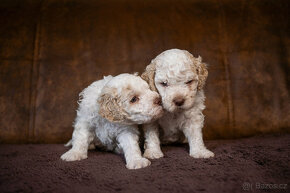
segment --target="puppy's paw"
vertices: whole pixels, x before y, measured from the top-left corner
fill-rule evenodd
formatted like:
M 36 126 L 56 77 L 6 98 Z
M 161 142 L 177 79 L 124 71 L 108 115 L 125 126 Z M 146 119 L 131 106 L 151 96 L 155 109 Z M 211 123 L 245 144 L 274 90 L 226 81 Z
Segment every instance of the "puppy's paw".
M 214 157 L 214 153 L 206 149 L 201 149 L 203 150 L 194 150 L 190 152 L 190 156 L 196 158 L 207 158 Z
M 84 159 L 88 158 L 87 157 L 87 153 L 80 152 L 72 150 L 67 151 L 69 152 L 64 153 L 61 157 L 62 160 L 67 161 L 76 161 Z
M 129 169 L 138 169 L 146 167 L 150 165 L 151 163 L 148 159 L 144 158 L 139 158 L 128 162 L 126 166 Z
M 143 155 L 145 157 L 149 159 L 157 159 L 163 157 L 164 157 L 164 155 L 160 149 L 156 149 L 156 148 L 154 149 L 146 149 Z

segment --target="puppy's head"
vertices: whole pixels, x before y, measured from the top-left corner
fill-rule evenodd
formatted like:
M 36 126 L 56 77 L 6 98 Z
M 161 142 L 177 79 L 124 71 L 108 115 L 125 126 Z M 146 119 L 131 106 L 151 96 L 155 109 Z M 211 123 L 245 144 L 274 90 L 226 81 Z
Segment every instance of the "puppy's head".
M 137 75 L 126 74 L 122 74 L 115 77 L 106 84 L 102 91 L 101 95 L 99 99 L 99 114 L 103 117 L 112 122 L 115 122 L 123 124 L 141 124 L 148 123 L 155 120 L 159 118 L 163 114 L 161 103 L 161 99 L 157 92 L 150 90 L 149 85 Z
M 202 58 L 200 56 L 196 58 L 186 50 L 172 49 L 164 52 L 159 55 L 151 61 L 151 64 L 147 66 L 145 72 L 140 76 L 147 81 L 151 89 L 155 91 L 159 92 L 162 99 L 163 106 L 168 112 L 173 112 L 179 109 L 190 109 L 194 105 L 195 97 L 198 91 L 202 90 L 208 75 L 208 72 L 206 68 L 206 64 L 202 62 Z

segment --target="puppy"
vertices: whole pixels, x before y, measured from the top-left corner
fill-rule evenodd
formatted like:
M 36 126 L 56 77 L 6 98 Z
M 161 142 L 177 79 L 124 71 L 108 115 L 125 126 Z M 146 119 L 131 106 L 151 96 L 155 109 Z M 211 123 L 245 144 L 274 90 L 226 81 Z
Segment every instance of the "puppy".
M 175 142 L 188 142 L 190 148 L 189 155 L 195 158 L 206 158 L 213 157 L 214 153 L 210 151 L 205 147 L 202 136 L 202 130 L 204 123 L 204 116 L 202 112 L 205 108 L 204 102 L 205 98 L 203 88 L 208 75 L 205 62 L 204 64 L 201 57 L 195 58 L 186 50 L 172 49 L 163 52 L 154 59 L 151 62 L 146 68 L 146 71 L 140 76 L 148 82 L 152 90 L 156 91 L 160 94 L 165 112 L 163 116 L 159 119 L 157 123 L 145 124 L 143 127 L 145 135 L 145 149 L 144 156 L 151 159 L 163 157 L 163 154 L 160 148 L 158 129 L 161 125 L 161 142 L 165 144 Z
M 142 168 L 150 165 L 150 161 L 142 157 L 138 142 L 139 138 L 139 134 L 137 124 L 143 124 L 159 118 L 163 112 L 159 95 L 155 92 L 150 90 L 148 84 L 137 75 L 126 74 L 122 74 L 114 77 L 108 76 L 101 80 L 94 82 L 80 93 L 79 107 L 77 111 L 77 116 L 75 120 L 72 139 L 68 144 L 72 143 L 72 148 L 67 152 L 61 156 L 61 160 L 72 161 L 86 159 L 89 145 L 93 143 L 110 151 L 114 151 L 118 153 L 124 153 L 127 169 L 134 169 Z

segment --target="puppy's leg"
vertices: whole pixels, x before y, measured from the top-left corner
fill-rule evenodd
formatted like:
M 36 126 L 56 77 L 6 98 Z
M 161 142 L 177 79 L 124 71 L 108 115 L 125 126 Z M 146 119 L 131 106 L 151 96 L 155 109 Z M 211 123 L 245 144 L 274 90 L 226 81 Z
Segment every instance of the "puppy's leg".
M 138 142 L 139 138 L 137 134 L 134 133 L 129 131 L 125 131 L 120 134 L 119 135 L 117 138 L 119 145 L 122 149 L 123 150 L 126 161 L 126 167 L 129 169 L 136 169 L 143 168 L 150 165 L 152 163 L 147 159 L 142 157 Z
M 145 150 L 143 156 L 149 159 L 156 159 L 160 158 L 164 156 L 161 150 L 160 145 L 159 135 L 158 128 L 158 124 L 159 123 L 155 122 L 154 123 L 142 125 L 144 131 L 145 141 L 144 148 Z
M 87 123 L 85 122 L 78 121 L 75 125 L 75 129 L 73 133 L 72 148 L 67 152 L 61 156 L 61 159 L 65 161 L 73 161 L 85 159 L 87 158 L 88 147 L 94 138 L 94 134 L 93 131 L 89 128 Z
M 183 131 L 188 141 L 189 145 L 190 153 L 189 151 L 190 155 L 191 156 L 195 158 L 207 158 L 214 157 L 214 153 L 210 151 L 205 147 L 202 136 L 202 131 L 203 123 L 204 119 L 202 113 L 201 115 L 196 116 L 194 121 L 189 121 L 184 130 Z

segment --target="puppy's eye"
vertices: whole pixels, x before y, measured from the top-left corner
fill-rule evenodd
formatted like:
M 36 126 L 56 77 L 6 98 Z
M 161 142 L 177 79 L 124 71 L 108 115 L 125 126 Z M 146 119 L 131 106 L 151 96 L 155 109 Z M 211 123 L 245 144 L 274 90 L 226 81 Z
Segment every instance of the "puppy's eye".
M 134 103 L 138 101 L 140 99 L 136 96 L 134 96 L 130 101 L 130 103 Z
M 160 83 L 163 87 L 167 87 L 168 85 L 168 83 L 166 82 L 162 82 Z
M 194 81 L 192 80 L 190 80 L 185 83 L 186 84 L 190 84 Z

